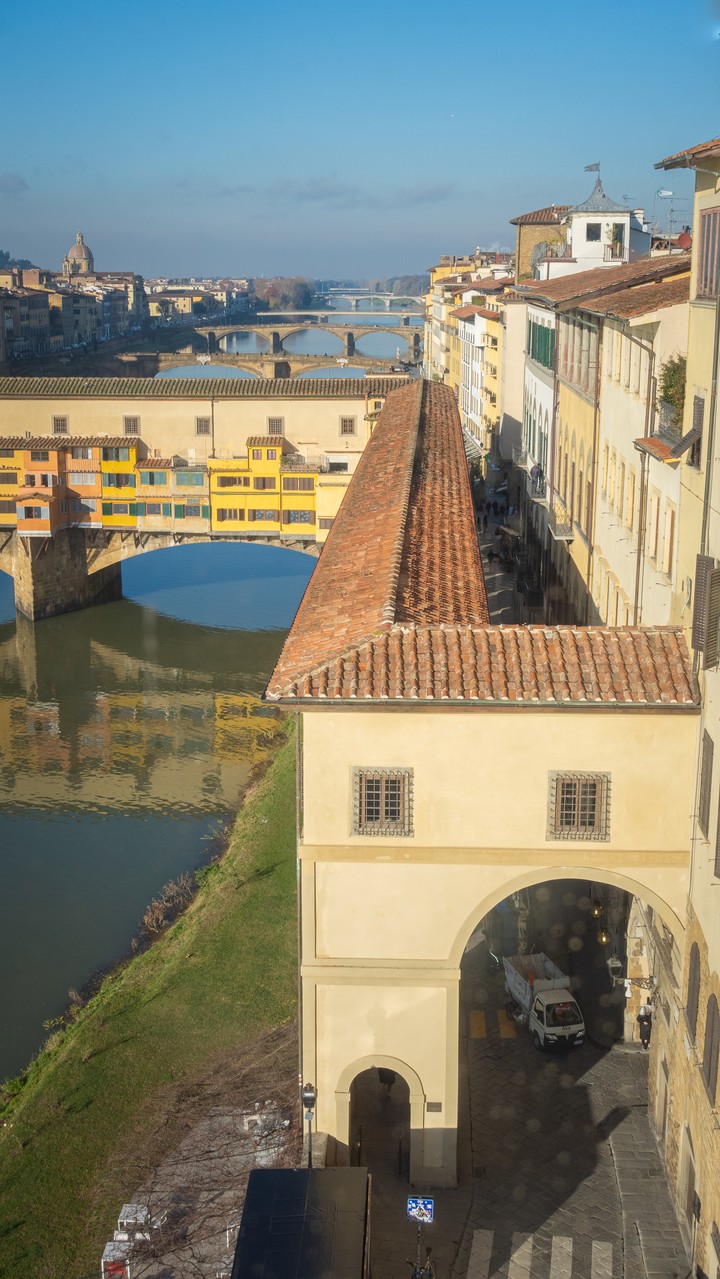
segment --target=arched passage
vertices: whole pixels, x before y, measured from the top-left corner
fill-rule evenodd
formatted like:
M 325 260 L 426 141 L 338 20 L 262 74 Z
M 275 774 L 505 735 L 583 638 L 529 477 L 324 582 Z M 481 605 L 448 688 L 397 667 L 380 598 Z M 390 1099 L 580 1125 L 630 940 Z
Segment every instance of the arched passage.
M 512 876 L 493 890 L 469 912 L 453 943 L 449 957 L 452 962 L 459 965 L 469 939 L 482 920 L 489 912 L 514 893 L 553 880 L 578 880 L 591 881 L 617 887 L 631 895 L 647 902 L 658 914 L 677 940 L 679 947 L 683 944 L 685 930 L 678 913 L 648 881 L 667 877 L 661 872 L 648 869 L 646 882 L 642 882 L 627 875 L 604 867 L 574 866 L 546 866 Z M 682 892 L 684 891 L 685 875 L 683 878 Z
M 420 1078 L 408 1063 L 381 1053 L 377 1053 L 356 1059 L 345 1067 L 338 1080 L 335 1094 L 337 1134 L 348 1134 L 348 1144 L 345 1149 L 339 1148 L 338 1162 L 356 1163 L 360 1104 L 370 1104 L 366 1112 L 376 1128 L 383 1123 L 382 1100 L 385 1091 L 377 1071 L 390 1072 L 396 1077 L 389 1094 L 397 1089 L 393 1135 L 389 1143 L 378 1140 L 377 1131 L 372 1132 L 367 1122 L 364 1133 L 365 1153 L 377 1151 L 380 1158 L 398 1159 L 398 1141 L 400 1141 L 401 1168 L 412 1183 L 419 1175 L 423 1164 L 423 1137 L 425 1102 L 425 1094 Z M 363 1096 L 358 1096 L 357 1080 L 364 1081 Z M 407 1117 L 403 1114 L 405 1089 L 407 1092 Z M 403 1138 L 406 1133 L 407 1137 L 403 1146 Z

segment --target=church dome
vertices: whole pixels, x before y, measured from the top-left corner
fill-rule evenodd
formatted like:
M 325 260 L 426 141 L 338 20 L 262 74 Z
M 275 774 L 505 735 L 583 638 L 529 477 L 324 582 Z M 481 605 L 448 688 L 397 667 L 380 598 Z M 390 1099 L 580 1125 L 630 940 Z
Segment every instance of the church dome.
M 67 256 L 67 261 L 82 266 L 87 270 L 92 270 L 94 263 L 93 255 L 90 249 L 84 242 L 82 233 L 78 232 L 76 236 L 76 241 L 69 250 Z

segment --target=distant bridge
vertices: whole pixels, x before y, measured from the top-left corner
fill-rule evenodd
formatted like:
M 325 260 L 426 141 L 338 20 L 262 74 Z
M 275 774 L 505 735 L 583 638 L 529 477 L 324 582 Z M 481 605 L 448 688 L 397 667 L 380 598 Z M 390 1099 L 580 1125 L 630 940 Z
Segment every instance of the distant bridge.
M 411 301 L 423 306 L 426 298 L 409 295 L 400 295 L 384 292 L 373 292 L 361 289 L 355 289 L 331 288 L 318 296 L 324 297 L 328 296 L 347 297 L 350 301 L 352 308 L 356 309 L 357 301 L 377 299 L 383 301 L 386 309 L 390 310 L 393 302 Z
M 268 343 L 270 355 L 284 354 L 283 342 L 292 335 L 309 331 L 320 333 L 328 333 L 339 338 L 343 343 L 346 356 L 351 357 L 356 354 L 356 345 L 363 337 L 377 333 L 387 333 L 407 344 L 414 358 L 419 357 L 422 340 L 421 330 L 403 326 L 361 325 L 353 326 L 352 330 L 346 326 L 329 323 L 304 322 L 299 324 L 278 326 L 270 328 L 254 324 L 243 325 L 239 324 L 223 326 L 207 331 L 206 337 L 210 354 L 226 337 L 239 333 L 255 334 Z

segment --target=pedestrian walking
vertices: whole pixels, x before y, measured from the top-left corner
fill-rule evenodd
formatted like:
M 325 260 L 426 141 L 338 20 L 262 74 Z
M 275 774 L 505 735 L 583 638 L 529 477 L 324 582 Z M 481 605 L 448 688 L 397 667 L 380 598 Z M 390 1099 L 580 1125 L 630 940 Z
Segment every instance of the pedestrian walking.
M 492 565 L 494 561 L 495 557 L 495 553 L 491 547 L 487 554 L 487 558 L 490 565 Z
M 498 504 L 496 500 L 493 500 L 492 505 L 493 516 L 497 519 L 498 511 Z
M 485 509 L 487 514 L 489 515 L 492 508 L 492 504 L 490 500 L 487 500 Z
M 652 1028 L 652 1017 L 651 1008 L 647 1005 L 642 1005 L 637 1018 L 642 1049 L 648 1052 Z
M 482 516 L 482 526 L 483 532 L 486 532 L 488 527 L 488 517 L 486 513 Z

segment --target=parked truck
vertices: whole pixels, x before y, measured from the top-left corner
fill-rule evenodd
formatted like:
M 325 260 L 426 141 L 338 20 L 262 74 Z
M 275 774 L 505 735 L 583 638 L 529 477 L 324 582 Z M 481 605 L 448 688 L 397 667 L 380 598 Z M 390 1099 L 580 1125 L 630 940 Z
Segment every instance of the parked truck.
M 570 990 L 570 979 L 543 953 L 503 957 L 506 991 L 508 995 L 507 1014 L 520 1024 L 527 1025 L 536 1049 L 583 1044 L 585 1038 L 585 1026 L 582 1013 Z

